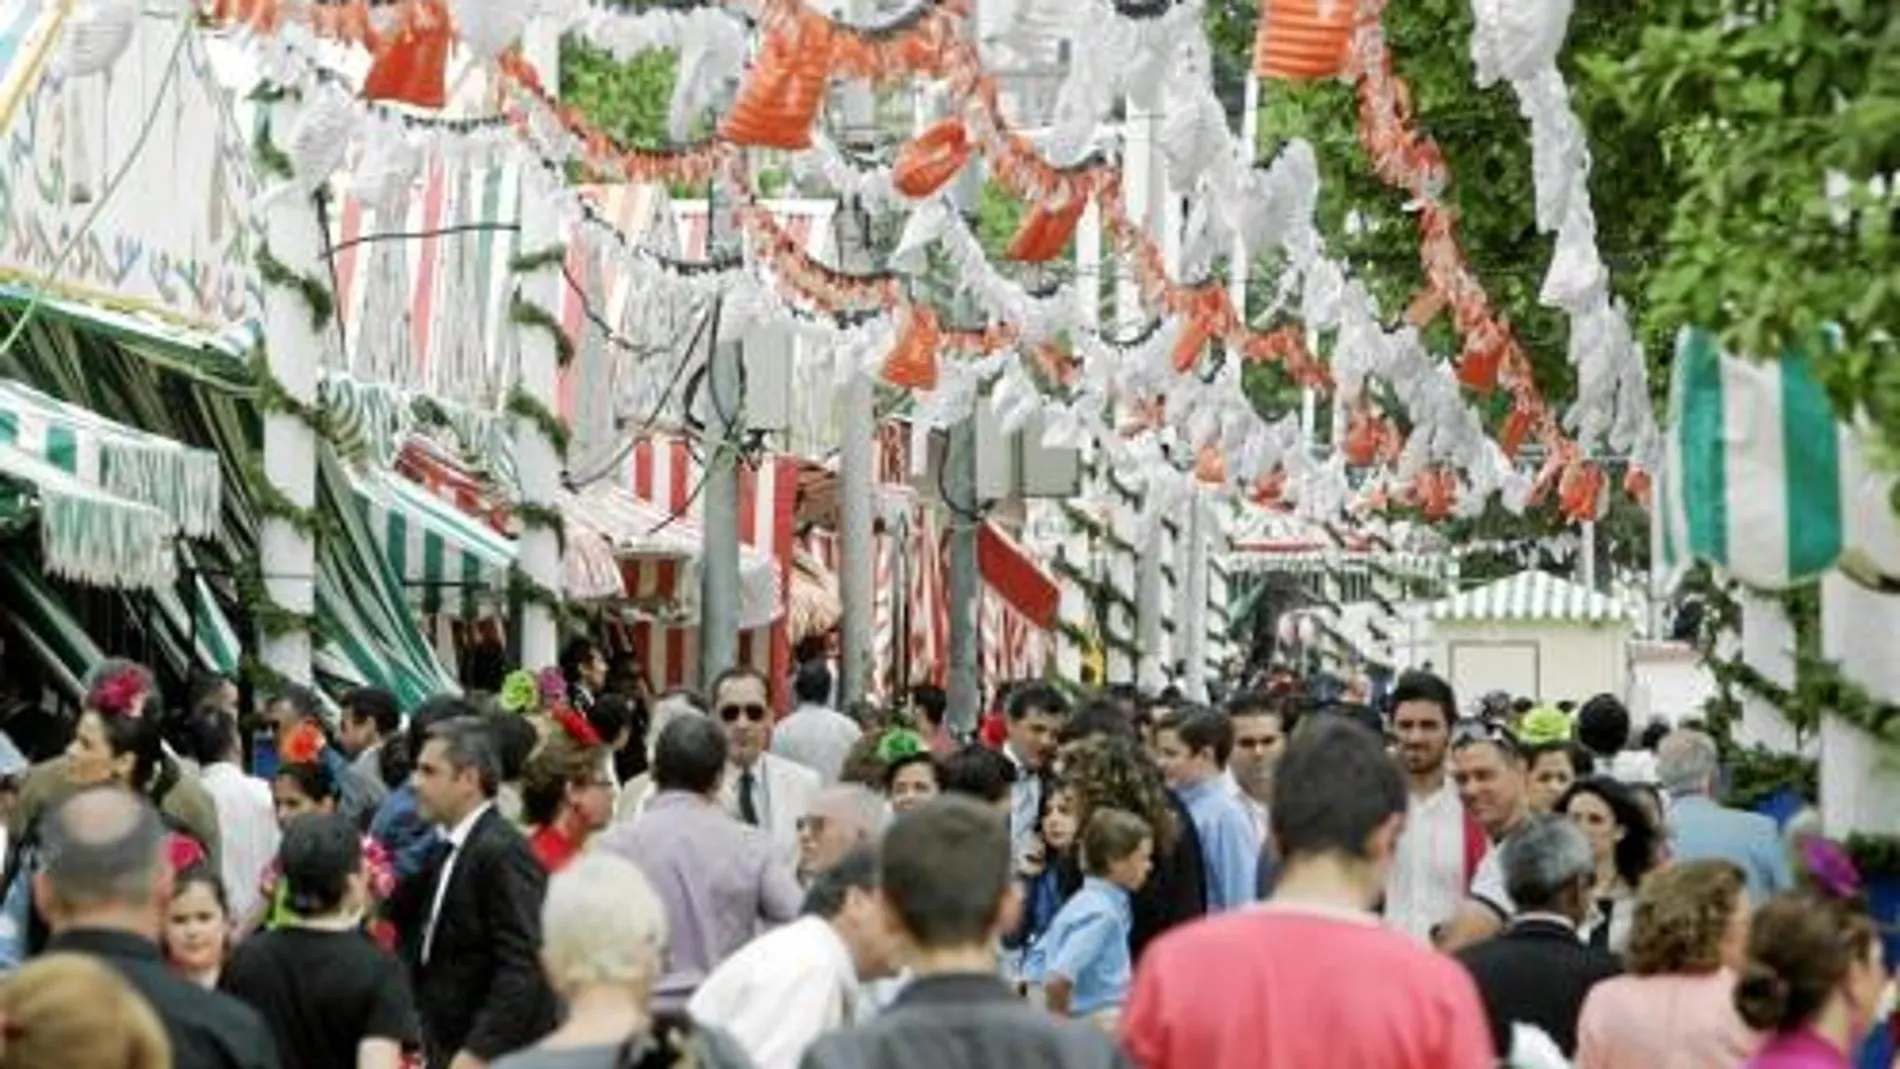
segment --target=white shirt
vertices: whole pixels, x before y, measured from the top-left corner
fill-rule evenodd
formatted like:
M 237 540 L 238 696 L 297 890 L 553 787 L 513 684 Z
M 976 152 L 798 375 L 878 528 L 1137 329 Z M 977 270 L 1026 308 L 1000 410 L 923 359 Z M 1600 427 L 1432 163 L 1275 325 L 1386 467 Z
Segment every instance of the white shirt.
M 754 939 L 715 968 L 690 999 L 686 1011 L 696 1023 L 725 1029 L 746 1051 L 757 1069 L 796 1069 L 807 1047 L 823 1034 L 859 1022 L 863 996 L 850 950 L 829 920 L 810 915 Z
M 1448 781 L 1424 797 L 1414 793 L 1410 797 L 1406 822 L 1397 844 L 1386 893 L 1384 915 L 1387 924 L 1429 944 L 1433 928 L 1451 918 L 1468 892 L 1465 868 L 1465 813 L 1454 788 Z
M 823 705 L 803 704 L 772 729 L 771 752 L 795 761 L 817 772 L 827 786 L 839 780 L 847 756 L 862 736 L 862 729 L 850 717 Z
M 1017 778 L 1011 788 L 1011 836 L 1014 857 L 1019 864 L 1030 853 L 1039 831 L 1042 797 L 1042 781 L 1040 776 L 1031 770 L 1018 758 L 1011 743 L 1005 742 L 1001 751 L 1016 769 Z
M 1485 855 L 1472 878 L 1469 892 L 1470 896 L 1498 913 L 1501 920 L 1510 921 L 1516 913 L 1514 903 L 1508 892 L 1502 868 L 1501 847 L 1493 846 Z
M 264 903 L 259 887 L 264 873 L 278 853 L 281 838 L 270 787 L 262 780 L 245 774 L 236 764 L 218 761 L 203 770 L 199 779 L 213 801 L 219 827 L 220 849 L 220 876 L 229 900 L 233 922 L 245 924 L 260 916 Z
M 1269 811 L 1266 804 L 1257 800 L 1239 785 L 1230 768 L 1223 770 L 1222 776 L 1225 784 L 1247 814 L 1253 826 L 1258 842 L 1262 845 L 1266 844 L 1270 831 Z
M 489 801 L 479 806 L 446 833 L 446 841 L 451 845 L 451 852 L 444 862 L 435 889 L 424 937 L 421 956 L 423 963 L 427 964 L 445 895 L 462 847 L 471 833 L 474 826 L 489 809 L 494 808 L 495 802 Z

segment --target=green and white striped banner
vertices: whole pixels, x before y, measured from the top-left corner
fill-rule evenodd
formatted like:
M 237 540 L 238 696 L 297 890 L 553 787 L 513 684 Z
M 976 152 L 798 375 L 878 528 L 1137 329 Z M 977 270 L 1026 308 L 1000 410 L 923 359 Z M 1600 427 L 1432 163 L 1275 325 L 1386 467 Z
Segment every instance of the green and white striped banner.
M 1659 558 L 1672 575 L 1693 560 L 1703 560 L 1756 587 L 1775 590 L 1818 578 L 1838 561 L 1848 540 L 1844 506 L 1858 491 L 1843 474 L 1858 469 L 1855 442 L 1838 420 L 1806 354 L 1794 349 L 1771 361 L 1751 361 L 1722 354 L 1712 334 L 1692 327 L 1680 335 L 1674 367 L 1664 465 L 1658 485 Z

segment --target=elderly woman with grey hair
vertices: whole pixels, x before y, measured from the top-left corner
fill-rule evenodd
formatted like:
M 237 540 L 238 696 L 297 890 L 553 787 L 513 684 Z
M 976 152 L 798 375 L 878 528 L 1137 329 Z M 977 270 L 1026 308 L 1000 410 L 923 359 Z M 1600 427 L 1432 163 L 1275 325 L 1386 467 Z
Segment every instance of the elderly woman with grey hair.
M 662 695 L 654 704 L 643 743 L 647 750 L 649 770 L 627 782 L 622 788 L 615 807 L 614 819 L 616 823 L 633 821 L 644 809 L 657 792 L 652 781 L 651 766 L 655 746 L 663 730 L 674 721 L 689 716 L 705 716 L 707 711 L 704 701 L 697 692 L 686 688 L 676 688 Z
M 534 1046 L 499 1059 L 493 1069 L 752 1069 L 742 1047 L 719 1030 L 693 1025 L 687 1018 L 654 1015 L 649 1008 L 653 989 L 664 968 L 667 945 L 667 911 L 646 878 L 632 862 L 605 852 L 584 855 L 550 878 L 542 910 L 542 969 L 567 1011 L 560 1026 Z
M 1499 847 L 1506 886 L 1518 912 L 1500 935 L 1461 950 L 1456 956 L 1472 974 L 1486 1008 L 1498 1054 L 1503 1059 L 1511 1053 L 1513 1026 L 1522 1024 L 1540 1029 L 1568 1056 L 1575 1050 L 1577 1023 L 1584 999 L 1593 985 L 1620 972 L 1618 960 L 1606 951 L 1583 943 L 1578 932 L 1588 912 L 1597 868 L 1590 841 L 1572 821 L 1556 815 L 1533 815 Z

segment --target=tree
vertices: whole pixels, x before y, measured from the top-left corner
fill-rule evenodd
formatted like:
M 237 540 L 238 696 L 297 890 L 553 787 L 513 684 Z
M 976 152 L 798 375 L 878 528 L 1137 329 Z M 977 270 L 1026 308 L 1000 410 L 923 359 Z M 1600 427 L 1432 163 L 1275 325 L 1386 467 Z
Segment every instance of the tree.
M 1648 281 L 1648 320 L 1659 329 L 1692 324 L 1712 329 L 1737 353 L 1768 357 L 1798 345 L 1820 358 L 1822 374 L 1844 416 L 1864 405 L 1891 453 L 1900 450 L 1900 368 L 1891 331 L 1900 320 L 1900 275 L 1894 260 L 1900 208 L 1892 183 L 1900 169 L 1900 6 L 1859 0 L 1660 0 L 1643 5 L 1648 26 L 1627 56 L 1594 56 L 1589 67 L 1622 116 L 1669 131 L 1663 150 L 1670 181 L 1679 191 L 1667 215 L 1666 252 Z M 1838 327 L 1838 344 L 1819 342 L 1826 326 Z
M 593 126 L 625 145 L 656 145 L 668 141 L 667 116 L 676 67 L 676 54 L 667 50 L 642 53 L 623 65 L 606 52 L 571 34 L 562 40 L 560 59 L 560 99 L 578 109 Z

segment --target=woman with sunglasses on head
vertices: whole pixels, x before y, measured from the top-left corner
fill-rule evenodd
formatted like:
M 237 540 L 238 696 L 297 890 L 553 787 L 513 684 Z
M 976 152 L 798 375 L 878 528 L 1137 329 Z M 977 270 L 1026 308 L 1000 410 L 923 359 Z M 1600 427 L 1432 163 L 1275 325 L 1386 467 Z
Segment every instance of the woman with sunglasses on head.
M 1800 848 L 1812 887 L 1772 899 L 1757 914 L 1751 926 L 1747 961 L 1735 993 L 1735 1005 L 1743 1020 L 1770 1037 L 1744 1069 L 1847 1069 L 1866 1038 L 1890 1014 L 1890 982 L 1881 939 L 1861 896 L 1860 879 L 1851 862 L 1836 846 L 1818 838 L 1805 841 Z

